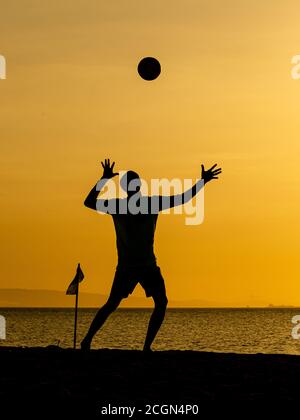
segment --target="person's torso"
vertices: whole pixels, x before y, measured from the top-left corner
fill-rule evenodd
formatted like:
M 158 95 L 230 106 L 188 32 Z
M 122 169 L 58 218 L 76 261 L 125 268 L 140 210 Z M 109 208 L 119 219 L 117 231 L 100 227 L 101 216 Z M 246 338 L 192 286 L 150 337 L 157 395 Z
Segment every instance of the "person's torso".
M 118 267 L 138 267 L 156 264 L 156 260 L 153 247 L 154 245 L 154 236 L 158 214 L 139 214 L 135 215 L 129 214 L 112 214 L 117 238 L 118 262 Z

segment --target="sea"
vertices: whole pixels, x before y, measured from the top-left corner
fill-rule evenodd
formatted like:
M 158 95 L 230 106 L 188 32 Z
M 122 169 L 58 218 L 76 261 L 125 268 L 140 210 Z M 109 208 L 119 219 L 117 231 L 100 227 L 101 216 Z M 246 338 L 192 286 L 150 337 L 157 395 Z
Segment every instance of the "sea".
M 165 320 L 153 345 L 153 350 L 189 350 L 210 352 L 247 353 L 300 354 L 300 339 L 292 338 L 292 328 L 296 326 L 291 322 L 294 315 L 300 315 L 300 308 L 251 308 L 231 309 L 227 308 L 183 309 L 171 308 L 167 310 Z M 6 319 L 6 339 L 0 339 L 0 346 L 13 346 L 36 347 L 53 345 L 68 348 L 73 347 L 74 317 L 74 310 L 59 308 L 0 308 L 0 314 Z M 121 308 L 114 312 L 94 338 L 92 348 L 97 349 L 103 348 L 118 349 L 142 349 L 148 323 L 151 313 L 151 309 L 135 309 Z M 79 345 L 98 309 L 83 308 L 78 310 L 78 318 L 77 341 Z

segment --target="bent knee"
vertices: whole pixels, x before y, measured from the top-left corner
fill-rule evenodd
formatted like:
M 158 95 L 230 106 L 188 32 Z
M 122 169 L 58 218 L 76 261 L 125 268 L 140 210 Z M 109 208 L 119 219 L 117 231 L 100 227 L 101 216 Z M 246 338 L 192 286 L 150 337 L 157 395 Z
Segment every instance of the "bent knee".
M 157 299 L 154 299 L 155 304 L 155 308 L 157 309 L 164 310 L 167 308 L 168 300 L 166 296 L 164 296 Z
M 112 312 L 116 310 L 120 303 L 120 301 L 116 300 L 107 300 L 107 301 L 104 305 L 104 306 L 108 311 Z

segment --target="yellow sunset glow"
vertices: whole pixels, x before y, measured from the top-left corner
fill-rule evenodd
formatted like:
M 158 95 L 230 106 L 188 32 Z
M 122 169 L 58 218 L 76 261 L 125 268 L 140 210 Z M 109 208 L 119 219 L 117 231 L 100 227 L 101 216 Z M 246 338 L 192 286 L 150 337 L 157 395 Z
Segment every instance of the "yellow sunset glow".
M 100 161 L 108 157 L 115 161 L 117 170 L 134 169 L 148 182 L 151 178 L 199 178 L 202 164 L 209 167 L 218 162 L 224 171 L 219 179 L 205 186 L 205 221 L 200 226 L 185 226 L 184 215 L 161 215 L 158 220 L 155 247 L 158 263 L 165 278 L 170 300 L 202 300 L 220 305 L 300 304 L 299 259 L 298 255 L 300 200 L 300 137 L 300 81 L 291 78 L 291 57 L 300 53 L 299 1 L 222 1 L 174 0 L 143 2 L 137 0 L 121 1 L 105 1 L 41 2 L 30 0 L 15 7 L 14 1 L 2 5 L 0 17 L 0 52 L 7 60 L 7 80 L 0 80 L 1 178 L 1 288 L 19 288 L 65 290 L 79 261 L 85 273 L 82 291 L 108 294 L 116 265 L 115 235 L 111 217 L 99 215 L 83 206 L 84 198 L 103 173 Z M 140 78 L 136 70 L 139 59 L 151 55 L 161 62 L 161 75 L 152 83 Z M 142 288 L 137 288 L 135 296 L 143 296 Z

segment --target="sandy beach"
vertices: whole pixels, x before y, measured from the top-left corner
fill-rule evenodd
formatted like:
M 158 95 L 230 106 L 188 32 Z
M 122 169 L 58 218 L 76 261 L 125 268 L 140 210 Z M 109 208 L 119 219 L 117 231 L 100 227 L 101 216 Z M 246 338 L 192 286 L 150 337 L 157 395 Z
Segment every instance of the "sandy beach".
M 30 414 L 37 410 L 41 415 L 46 412 L 88 413 L 89 417 L 102 416 L 105 409 L 113 411 L 114 407 L 135 407 L 136 411 L 132 418 L 142 414 L 148 405 L 152 406 L 157 403 L 156 411 L 163 405 L 197 405 L 199 411 L 207 403 L 213 408 L 220 404 L 234 407 L 239 402 L 250 404 L 261 403 L 274 405 L 275 401 L 287 404 L 296 402 L 298 397 L 298 382 L 300 374 L 300 360 L 299 356 L 255 354 L 249 355 L 191 352 L 193 351 L 161 351 L 146 355 L 139 351 L 101 349 L 86 353 L 55 347 L 42 348 L 0 347 L 1 381 L 0 393 L 2 404 L 2 409 L 17 410 L 24 414 Z M 131 417 L 126 413 L 121 413 L 126 417 Z

